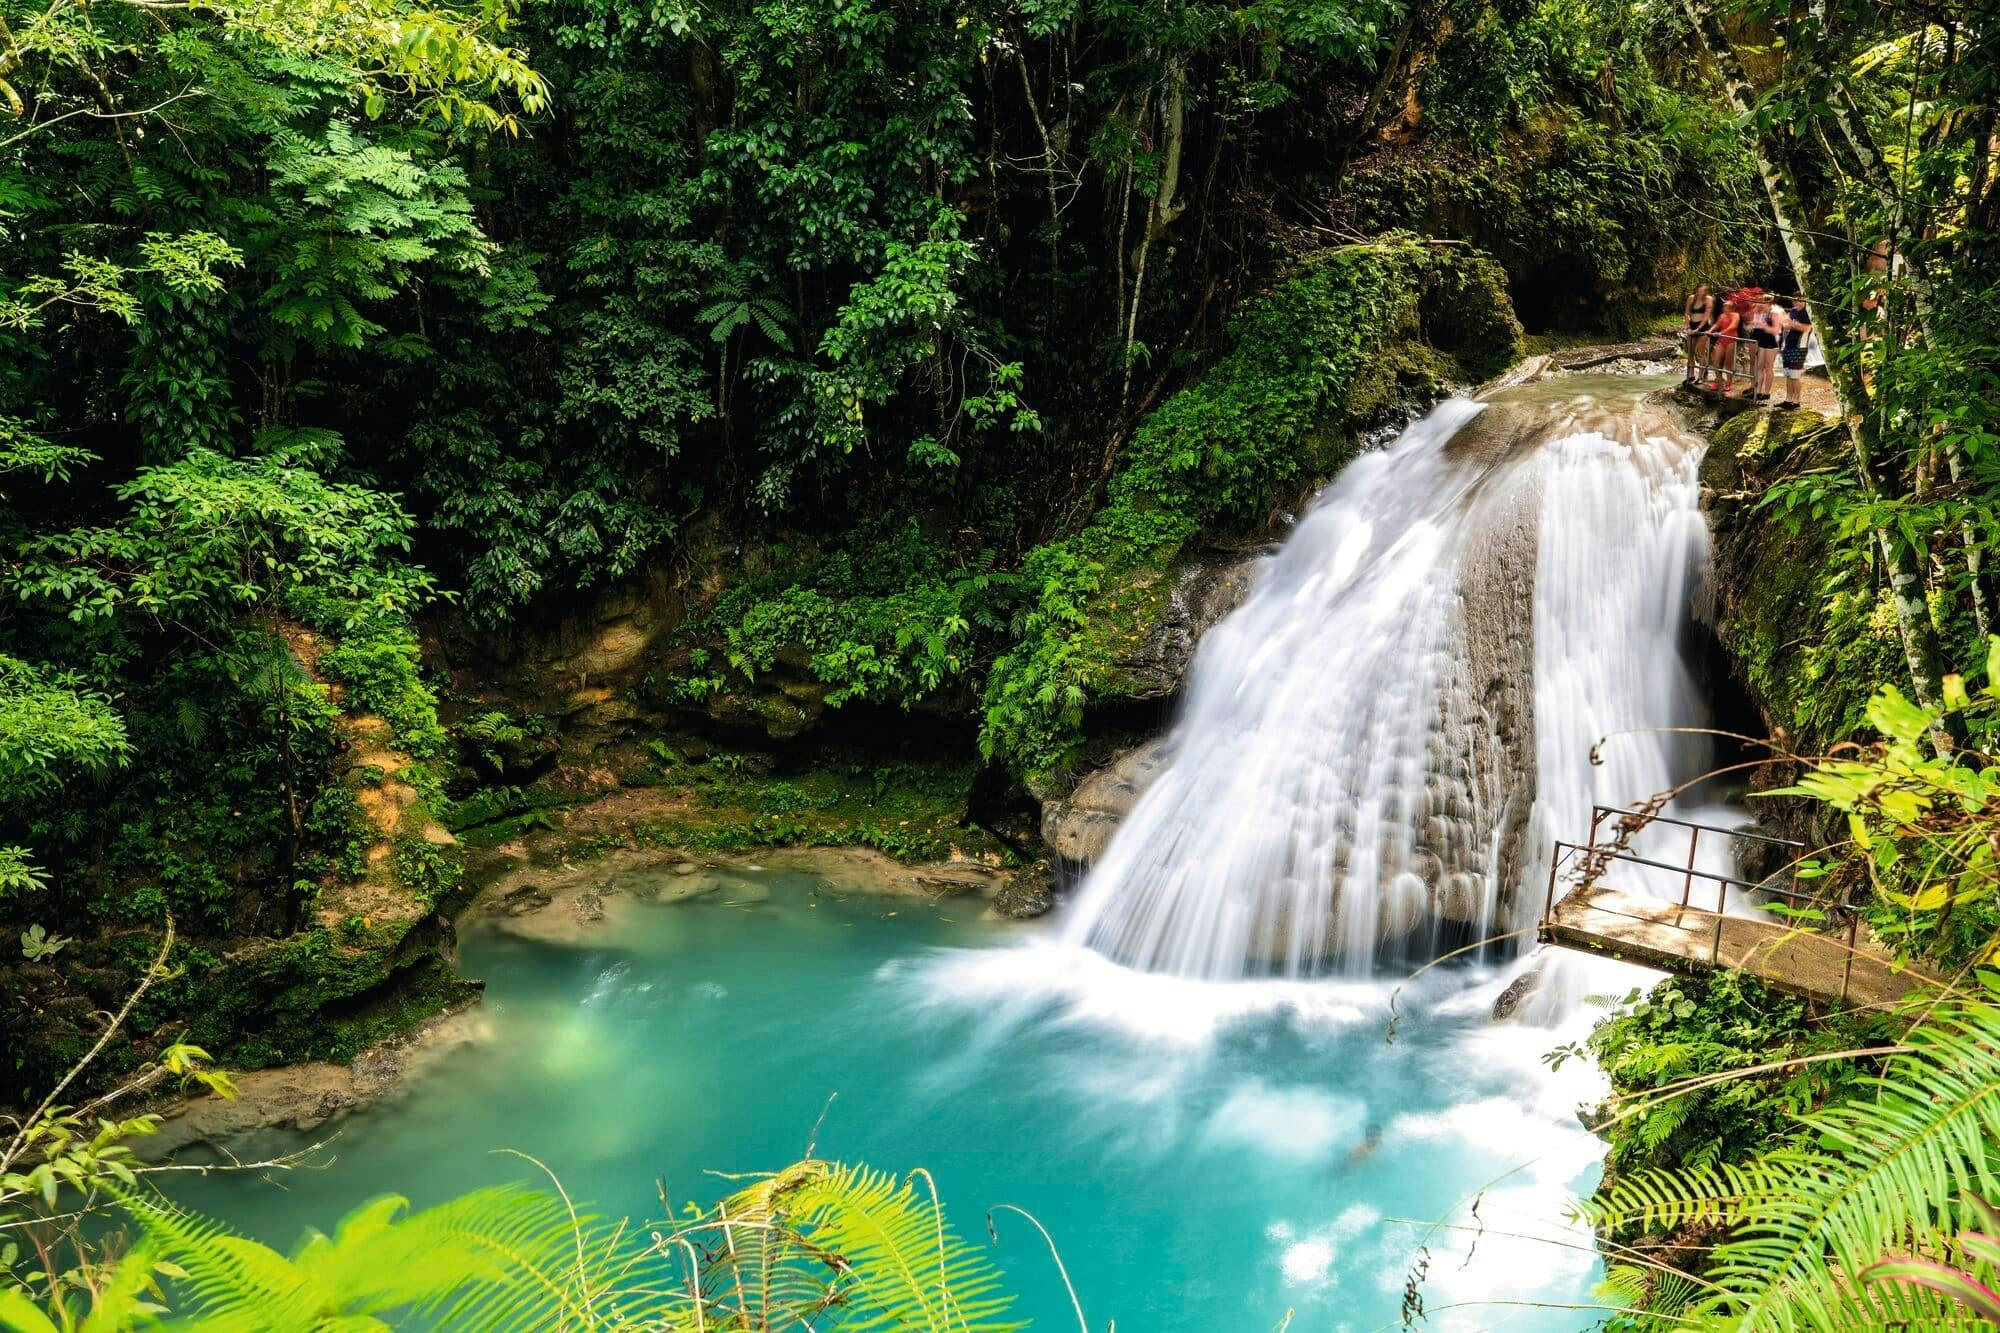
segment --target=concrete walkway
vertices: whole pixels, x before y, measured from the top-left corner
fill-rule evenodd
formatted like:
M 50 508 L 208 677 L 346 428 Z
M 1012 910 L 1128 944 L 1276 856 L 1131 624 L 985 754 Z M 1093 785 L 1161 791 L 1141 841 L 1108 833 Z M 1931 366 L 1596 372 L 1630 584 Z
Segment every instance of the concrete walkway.
M 1557 902 L 1538 930 L 1543 941 L 1687 975 L 1700 975 L 1720 969 L 1741 969 L 1769 987 L 1813 1001 L 1845 1004 L 1849 1008 L 1889 1006 L 1919 986 L 1940 984 L 1933 978 L 1861 950 L 1850 950 L 1845 941 L 1772 920 L 1729 916 L 1641 894 L 1600 887 L 1579 890 Z

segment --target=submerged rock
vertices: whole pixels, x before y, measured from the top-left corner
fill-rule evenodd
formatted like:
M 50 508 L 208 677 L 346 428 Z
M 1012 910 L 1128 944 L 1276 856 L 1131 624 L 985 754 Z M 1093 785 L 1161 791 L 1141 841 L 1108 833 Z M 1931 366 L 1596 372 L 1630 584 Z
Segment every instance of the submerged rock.
M 525 884 L 507 892 L 499 898 L 495 910 L 510 916 L 520 916 L 537 911 L 549 905 L 553 898 L 551 891 L 534 884 Z
M 1054 905 L 1054 868 L 1050 860 L 1044 856 L 1017 871 L 1005 882 L 993 899 L 992 910 L 995 915 L 1015 919 L 1032 919 L 1046 914 Z
M 1541 967 L 1535 966 L 1524 971 L 1511 982 L 1495 1000 L 1492 1009 L 1492 1017 L 1496 1022 L 1507 1021 L 1516 1017 L 1523 1003 L 1534 993 L 1541 981 Z

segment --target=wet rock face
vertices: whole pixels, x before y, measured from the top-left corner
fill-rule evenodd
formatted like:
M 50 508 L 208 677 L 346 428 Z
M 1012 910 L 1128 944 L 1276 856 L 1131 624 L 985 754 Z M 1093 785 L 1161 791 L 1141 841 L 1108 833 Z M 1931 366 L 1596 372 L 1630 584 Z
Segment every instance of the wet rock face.
M 1261 551 L 1219 551 L 1196 558 L 1180 570 L 1156 620 L 1136 642 L 1113 657 L 1115 687 L 1111 692 L 1132 701 L 1171 699 L 1179 690 L 1203 634 L 1238 608 L 1250 593 Z M 1060 862 L 1069 868 L 1086 868 L 1100 856 L 1116 828 L 1151 779 L 1164 765 L 1161 740 L 1122 750 L 1067 791 L 1035 792 L 1043 801 L 1043 839 Z
M 1482 506 L 1471 546 L 1478 554 L 1459 571 L 1463 625 L 1426 734 L 1423 784 L 1411 804 L 1407 821 L 1377 833 L 1367 855 L 1378 870 L 1377 936 L 1384 942 L 1402 938 L 1432 920 L 1476 926 L 1510 911 L 1534 793 L 1534 750 L 1532 622 L 1539 494 L 1523 485 Z M 1086 775 L 1069 794 L 1044 801 L 1043 837 L 1067 867 L 1084 870 L 1098 861 L 1140 796 L 1171 760 L 1165 738 L 1119 751 L 1110 762 Z M 1188 581 L 1184 618 L 1164 620 L 1155 636 L 1188 633 L 1182 671 L 1200 633 L 1227 615 L 1248 589 L 1251 561 Z M 1498 460 L 1533 447 L 1535 431 L 1499 412 L 1490 426 L 1462 446 Z M 1331 869 L 1337 877 L 1348 868 L 1358 830 L 1345 826 L 1346 813 L 1338 815 Z M 1497 843 L 1498 899 L 1486 881 Z M 1274 947 L 1281 947 L 1292 928 L 1281 924 L 1273 929 Z
M 1177 692 L 1202 634 L 1237 608 L 1249 593 L 1258 556 L 1251 552 L 1226 552 L 1197 558 L 1182 570 L 1168 595 L 1161 616 L 1135 645 L 1116 656 L 1113 662 L 1120 694 L 1138 700 L 1167 698 Z
M 1495 1000 L 1492 1009 L 1492 1017 L 1497 1022 L 1504 1022 L 1515 1018 L 1521 1011 L 1525 1002 L 1535 991 L 1541 980 L 1541 968 L 1537 966 L 1524 971 L 1513 980 Z
M 1540 495 L 1533 487 L 1520 487 L 1486 510 L 1473 548 L 1481 554 L 1463 570 L 1464 650 L 1459 687 L 1443 708 L 1429 765 L 1435 780 L 1426 790 L 1425 844 L 1452 872 L 1431 885 L 1431 909 L 1439 919 L 1478 925 L 1489 908 L 1503 921 L 1511 914 L 1535 793 L 1535 748 L 1533 623 Z M 1483 881 L 1483 848 L 1498 846 L 1496 894 Z
M 1044 802 L 1042 836 L 1056 856 L 1072 866 L 1083 867 L 1096 863 L 1119 825 L 1154 777 L 1166 767 L 1165 742 L 1161 739 L 1121 752 L 1112 762 L 1086 776 L 1068 796 Z
M 1045 914 L 1055 906 L 1053 866 L 1048 858 L 1042 857 L 1016 871 L 1002 886 L 994 897 L 991 911 L 997 916 L 1020 920 L 1032 919 Z

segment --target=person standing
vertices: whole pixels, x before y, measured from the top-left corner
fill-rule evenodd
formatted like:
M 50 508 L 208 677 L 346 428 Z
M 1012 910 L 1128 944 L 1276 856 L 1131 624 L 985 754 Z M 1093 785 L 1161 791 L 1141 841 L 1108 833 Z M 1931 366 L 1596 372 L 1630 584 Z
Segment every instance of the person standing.
M 1744 395 L 1747 400 L 1766 403 L 1772 396 L 1775 363 L 1778 355 L 1782 326 L 1776 314 L 1778 307 L 1773 303 L 1759 299 L 1753 309 L 1749 330 L 1752 346 L 1752 369 L 1751 382 Z
M 1715 300 L 1707 283 L 1697 285 L 1684 304 L 1686 363 L 1684 383 L 1697 386 L 1707 377 L 1707 334 L 1715 315 Z
M 1721 312 L 1711 327 L 1709 337 L 1713 345 L 1711 360 L 1720 393 L 1727 395 L 1733 387 L 1733 370 L 1741 323 L 1741 315 L 1731 303 L 1723 302 Z
M 1778 407 L 1794 411 L 1801 406 L 1802 379 L 1807 355 L 1806 340 L 1812 330 L 1812 318 L 1805 302 L 1782 296 L 1777 303 L 1783 309 L 1781 360 L 1786 386 L 1785 400 Z

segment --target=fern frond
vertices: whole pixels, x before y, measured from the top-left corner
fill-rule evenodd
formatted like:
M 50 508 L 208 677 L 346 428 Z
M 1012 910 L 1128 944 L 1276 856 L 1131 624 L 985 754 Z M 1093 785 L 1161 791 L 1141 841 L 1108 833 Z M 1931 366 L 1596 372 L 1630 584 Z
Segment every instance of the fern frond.
M 924 1330 L 939 1333 L 1000 1333 L 1025 1326 L 1003 1318 L 1011 1302 L 996 1268 L 985 1255 L 958 1235 L 945 1221 L 931 1193 L 920 1195 L 912 1178 L 902 1180 L 863 1166 L 836 1166 L 802 1191 L 803 1205 L 798 1214 L 814 1244 L 845 1259 L 850 1266 L 850 1294 L 855 1303 L 840 1326 L 854 1330 Z
M 518 1184 L 481 1190 L 415 1213 L 401 1197 L 390 1196 L 362 1205 L 344 1218 L 332 1236 L 311 1232 L 290 1258 L 156 1201 L 137 1199 L 126 1202 L 153 1252 L 174 1262 L 187 1275 L 174 1283 L 173 1294 L 205 1331 L 265 1333 L 401 1314 L 435 1326 L 507 1330 L 620 1327 L 630 1320 L 659 1326 L 687 1303 L 661 1256 L 588 1217 L 573 1217 L 561 1200 Z
M 1951 1237 L 1981 1214 L 1963 1199 L 2000 1195 L 2000 1011 L 1990 1002 L 1943 1006 L 1905 1038 L 1912 1053 L 1896 1057 L 1869 1083 L 1872 1090 L 1802 1118 L 1803 1139 L 1814 1146 L 1776 1151 L 1747 1164 L 1692 1171 L 1639 1173 L 1621 1180 L 1584 1212 L 1602 1227 L 1668 1229 L 1694 1222 L 1724 1223 L 1731 1229 L 1705 1276 L 1714 1283 L 1690 1309 L 1745 1333 L 1846 1330 L 1887 1326 L 1942 1329 L 1979 1326 L 1977 1319 L 1935 1290 L 1904 1282 L 1867 1282 L 1863 1275 L 1887 1255 L 1946 1253 Z

